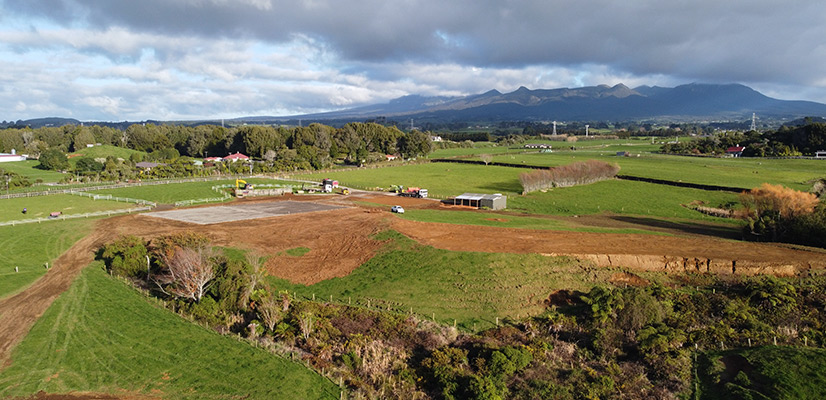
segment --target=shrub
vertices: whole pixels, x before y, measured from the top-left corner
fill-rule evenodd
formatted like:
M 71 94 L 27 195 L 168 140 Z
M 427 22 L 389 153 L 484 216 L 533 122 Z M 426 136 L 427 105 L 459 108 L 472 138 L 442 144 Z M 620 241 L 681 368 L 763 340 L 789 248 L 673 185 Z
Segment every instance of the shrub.
M 741 218 L 745 219 L 747 223 L 745 230 L 746 235 L 760 240 L 775 241 L 787 241 L 790 232 L 799 219 L 813 213 L 818 205 L 818 200 L 815 194 L 798 191 L 778 185 L 765 184 L 748 192 L 741 194 L 740 198 L 743 208 L 739 213 Z
M 102 248 L 101 257 L 104 261 L 109 273 L 120 276 L 135 278 L 144 278 L 148 272 L 147 257 L 149 252 L 143 239 L 132 235 L 121 237 L 113 242 L 106 245 Z

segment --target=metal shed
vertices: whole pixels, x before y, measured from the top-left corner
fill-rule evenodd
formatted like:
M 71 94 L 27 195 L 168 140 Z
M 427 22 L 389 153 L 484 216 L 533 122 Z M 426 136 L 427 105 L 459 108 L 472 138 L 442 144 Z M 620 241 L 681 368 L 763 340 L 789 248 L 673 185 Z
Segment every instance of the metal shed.
M 453 199 L 453 204 L 481 208 L 486 208 L 494 210 L 498 210 L 506 208 L 506 196 L 499 194 L 487 194 L 465 193 L 459 196 L 458 196 Z

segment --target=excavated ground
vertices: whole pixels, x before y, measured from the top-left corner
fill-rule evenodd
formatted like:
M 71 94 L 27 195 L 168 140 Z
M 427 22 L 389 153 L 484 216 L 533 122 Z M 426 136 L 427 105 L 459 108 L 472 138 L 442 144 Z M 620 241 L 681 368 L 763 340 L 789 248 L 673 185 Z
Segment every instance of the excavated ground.
M 715 273 L 795 275 L 823 272 L 826 268 L 826 252 L 815 250 L 798 249 L 779 245 L 740 242 L 716 237 L 731 232 L 729 228 L 711 225 L 660 224 L 652 227 L 645 218 L 633 218 L 608 215 L 563 220 L 578 225 L 650 229 L 676 236 L 546 231 L 416 222 L 399 218 L 389 212 L 389 205 L 451 209 L 435 201 L 357 192 L 349 196 L 286 196 L 274 199 L 246 199 L 232 203 L 240 205 L 289 200 L 294 202 L 311 201 L 347 207 L 326 210 L 212 224 L 198 224 L 153 217 L 146 214 L 113 217 L 99 222 L 94 233 L 81 240 L 59 257 L 50 271 L 26 290 L 0 301 L 0 368 L 9 362 L 9 353 L 57 296 L 67 289 L 78 272 L 93 259 L 94 250 L 123 233 L 148 238 L 183 231 L 206 233 L 217 245 L 253 249 L 272 256 L 266 266 L 270 274 L 295 282 L 309 284 L 347 275 L 375 254 L 382 244 L 371 238 L 373 234 L 388 229 L 394 229 L 424 244 L 447 250 L 565 255 L 592 261 L 599 266 L 620 266 L 633 270 L 676 272 L 693 271 Z M 297 247 L 307 247 L 310 251 L 299 257 L 286 256 L 284 251 Z M 215 205 L 196 207 L 207 215 Z M 364 203 L 382 204 L 387 206 L 353 206 Z M 491 212 L 491 219 L 508 217 Z

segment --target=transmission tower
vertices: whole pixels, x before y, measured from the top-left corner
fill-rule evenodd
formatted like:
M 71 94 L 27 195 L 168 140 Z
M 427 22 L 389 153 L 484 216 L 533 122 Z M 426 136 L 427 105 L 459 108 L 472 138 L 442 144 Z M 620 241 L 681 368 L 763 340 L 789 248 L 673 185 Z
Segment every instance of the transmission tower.
M 552 133 L 555 137 L 557 134 L 557 122 L 555 121 L 553 121 L 553 133 Z
M 752 131 L 756 131 L 756 113 L 753 113 L 752 118 L 750 129 Z

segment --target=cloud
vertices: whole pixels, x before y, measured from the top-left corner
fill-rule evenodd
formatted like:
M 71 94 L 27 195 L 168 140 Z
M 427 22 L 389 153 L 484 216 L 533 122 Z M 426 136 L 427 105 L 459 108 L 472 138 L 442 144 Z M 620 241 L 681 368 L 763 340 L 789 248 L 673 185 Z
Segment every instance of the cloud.
M 671 86 L 691 82 L 740 82 L 780 97 L 826 100 L 826 43 L 825 5 L 817 0 L 802 0 L 783 6 L 772 0 L 752 0 L 671 2 L 640 0 L 634 2 L 554 0 L 457 0 L 453 1 L 419 0 L 341 2 L 332 0 L 148 0 L 124 2 L 105 0 L 0 0 L 0 54 L 11 62 L 4 68 L 6 84 L 21 86 L 21 90 L 2 89 L 20 96 L 27 110 L 51 106 L 55 113 L 69 110 L 114 118 L 161 118 L 151 112 L 177 117 L 235 114 L 318 111 L 388 100 L 405 94 L 454 95 L 477 93 L 495 88 L 506 92 L 520 87 L 547 88 L 623 83 Z M 54 91 L 60 89 L 91 96 L 76 107 L 67 102 L 72 96 Z M 0 107 L 15 108 L 11 98 L 0 100 Z M 42 75 L 26 70 L 27 65 L 37 66 Z

